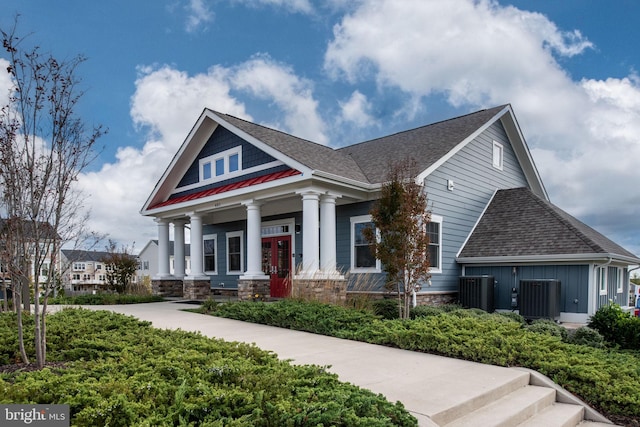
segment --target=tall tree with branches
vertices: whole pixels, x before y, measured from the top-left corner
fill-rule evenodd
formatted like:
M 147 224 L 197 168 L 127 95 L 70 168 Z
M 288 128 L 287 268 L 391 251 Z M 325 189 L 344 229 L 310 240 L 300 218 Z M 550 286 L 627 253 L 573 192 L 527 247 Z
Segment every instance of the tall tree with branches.
M 28 296 L 34 294 L 35 352 L 37 366 L 43 367 L 46 360 L 46 320 L 47 299 L 55 285 L 55 268 L 61 246 L 83 234 L 88 213 L 83 209 L 82 195 L 76 185 L 78 176 L 95 157 L 94 147 L 97 140 L 106 132 L 99 126 L 87 129 L 84 122 L 77 114 L 78 103 L 85 92 L 81 90 L 76 68 L 86 60 L 82 55 L 62 61 L 36 47 L 27 47 L 25 39 L 17 36 L 17 20 L 10 31 L 0 30 L 3 45 L 10 66 L 0 72 L 7 72 L 13 85 L 10 89 L 7 104 L 0 106 L 0 160 L 1 210 L 6 219 L 2 232 L 3 245 L 0 255 L 10 275 L 17 306 L 21 355 L 24 362 L 29 363 L 22 337 L 22 316 L 21 297 L 25 307 L 29 309 Z M 38 296 L 44 296 L 42 306 Z
M 386 273 L 387 287 L 397 292 L 398 297 L 399 317 L 408 318 L 413 295 L 420 290 L 421 284 L 429 279 L 429 239 L 426 227 L 430 220 L 430 212 L 427 208 L 427 197 L 422 186 L 415 182 L 416 170 L 415 162 L 409 159 L 390 165 L 387 181 L 381 188 L 381 196 L 373 206 L 370 212 L 374 228 L 365 229 L 364 234 L 374 255 L 380 260 Z

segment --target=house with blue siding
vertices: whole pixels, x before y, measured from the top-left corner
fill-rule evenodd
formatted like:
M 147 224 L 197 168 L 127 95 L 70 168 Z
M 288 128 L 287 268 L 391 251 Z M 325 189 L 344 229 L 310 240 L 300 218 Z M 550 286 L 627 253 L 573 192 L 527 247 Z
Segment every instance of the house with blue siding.
M 391 162 L 412 159 L 420 172 L 415 178 L 425 189 L 430 211 L 431 278 L 416 296 L 421 303 L 436 303 L 456 300 L 461 276 L 491 276 L 494 281 L 495 309 L 511 309 L 512 293 L 518 292 L 521 279 L 555 280 L 561 282 L 561 321 L 583 321 L 611 299 L 627 306 L 629 265 L 640 264 L 639 258 L 551 204 L 510 105 L 503 105 L 365 142 L 336 149 L 205 108 L 144 205 L 140 213 L 155 218 L 158 228 L 158 274 L 153 278 L 154 292 L 168 294 L 181 281 L 184 298 L 206 298 L 213 289 L 238 288 L 239 295 L 260 292 L 279 298 L 289 294 L 292 282 L 312 287 L 329 280 L 333 289 L 351 292 L 358 276 L 377 283 L 384 283 L 384 267 L 372 256 L 361 230 L 372 222 L 368 212 L 379 196 Z M 176 258 L 183 255 L 185 228 L 190 228 L 191 252 L 191 272 L 186 276 L 177 262 L 173 275 L 169 267 L 170 227 L 173 231 Z M 372 291 L 383 293 L 380 286 Z

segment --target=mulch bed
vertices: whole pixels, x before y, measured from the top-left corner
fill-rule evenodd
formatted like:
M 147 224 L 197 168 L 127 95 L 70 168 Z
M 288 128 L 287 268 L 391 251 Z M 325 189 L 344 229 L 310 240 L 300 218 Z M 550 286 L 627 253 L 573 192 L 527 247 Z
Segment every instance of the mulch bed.
M 20 364 L 0 365 L 0 374 L 7 373 L 30 372 L 40 370 L 35 363 L 23 364 L 25 363 L 18 363 Z M 64 368 L 66 367 L 64 362 L 46 362 L 44 367 L 53 368 Z

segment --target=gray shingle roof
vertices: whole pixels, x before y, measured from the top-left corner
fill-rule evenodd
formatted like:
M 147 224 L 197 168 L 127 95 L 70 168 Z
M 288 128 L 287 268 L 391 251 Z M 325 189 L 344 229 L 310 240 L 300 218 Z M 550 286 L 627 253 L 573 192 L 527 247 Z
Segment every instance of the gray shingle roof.
M 443 121 L 425 126 L 342 148 L 338 151 L 352 158 L 361 168 L 371 183 L 380 183 L 386 181 L 386 174 L 389 169 L 389 161 L 401 161 L 408 158 L 414 158 L 418 171 L 423 171 L 439 160 L 506 107 L 500 106 Z
M 101 262 L 109 253 L 105 251 L 98 251 L 76 250 L 68 250 L 64 249 L 60 252 L 62 252 L 66 259 L 71 262 Z
M 439 160 L 460 143 L 480 128 L 502 110 L 506 106 L 500 106 L 425 126 L 338 149 L 334 149 L 228 115 L 216 112 L 215 113 L 233 125 L 311 169 L 328 173 L 365 183 L 381 183 L 385 181 L 390 162 L 399 161 L 412 157 L 417 163 L 417 169 L 421 172 Z
M 637 256 L 631 253 L 590 227 L 550 203 L 540 198 L 524 187 L 497 191 L 493 199 L 460 253 L 459 258 L 526 256 L 585 254 L 617 255 L 638 260 Z

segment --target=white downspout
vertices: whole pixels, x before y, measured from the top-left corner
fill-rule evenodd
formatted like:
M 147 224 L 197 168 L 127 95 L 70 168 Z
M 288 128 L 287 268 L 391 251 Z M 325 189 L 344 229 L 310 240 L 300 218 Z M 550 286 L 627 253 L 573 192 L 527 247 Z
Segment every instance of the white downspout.
M 608 261 L 602 264 L 594 264 L 593 269 L 593 275 L 592 273 L 593 280 L 592 282 L 595 288 L 595 292 L 590 292 L 588 297 L 593 299 L 589 304 L 590 310 L 588 310 L 588 315 L 593 315 L 596 313 L 598 300 L 600 296 L 600 289 L 597 282 L 598 278 L 596 274 L 597 269 L 603 267 L 610 265 L 613 259 L 610 255 Z M 608 281 L 608 273 L 606 276 Z M 607 286 L 608 289 L 608 283 Z

